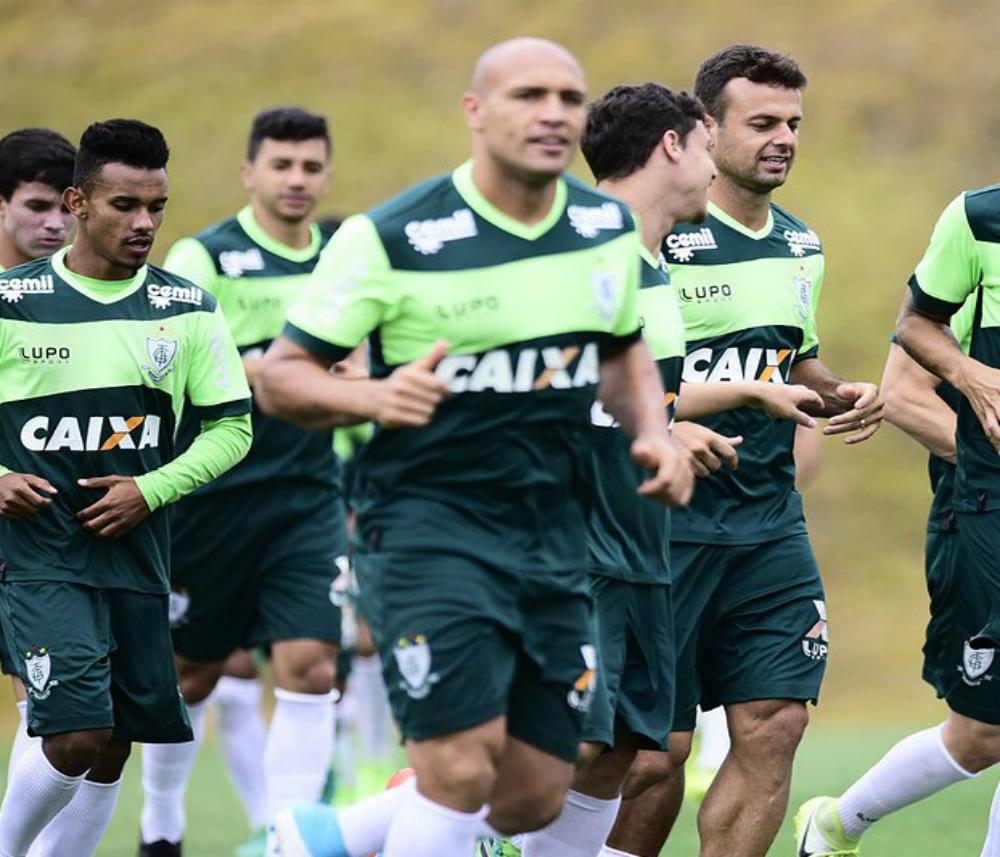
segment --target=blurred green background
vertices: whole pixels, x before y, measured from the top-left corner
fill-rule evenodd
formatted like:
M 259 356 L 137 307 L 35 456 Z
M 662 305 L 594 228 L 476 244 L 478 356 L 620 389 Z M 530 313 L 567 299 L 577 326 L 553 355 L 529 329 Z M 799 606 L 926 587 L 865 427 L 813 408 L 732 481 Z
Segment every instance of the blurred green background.
M 810 76 L 799 157 L 789 184 L 776 199 L 821 233 L 827 253 L 827 274 L 820 311 L 821 355 L 834 370 L 852 379 L 878 380 L 906 280 L 921 254 L 937 214 L 960 189 L 990 184 L 998 175 L 1000 64 L 993 62 L 1000 26 L 996 5 L 982 0 L 845 0 L 779 4 L 732 0 L 596 2 L 592 0 L 476 2 L 469 0 L 282 0 L 172 0 L 156 4 L 116 0 L 0 0 L 0 133 L 32 123 L 54 127 L 75 139 L 91 120 L 132 115 L 163 127 L 172 148 L 172 201 L 153 259 L 159 261 L 174 239 L 232 213 L 245 202 L 237 172 L 250 119 L 262 107 L 295 102 L 329 116 L 336 144 L 334 189 L 323 212 L 347 213 L 367 207 L 422 177 L 447 170 L 466 156 L 469 142 L 458 107 L 471 65 L 483 48 L 510 35 L 535 34 L 557 39 L 579 55 L 595 96 L 617 83 L 651 80 L 690 89 L 699 60 L 725 43 L 753 42 L 793 54 Z M 927 612 L 922 573 L 923 519 L 929 502 L 923 452 L 888 425 L 872 441 L 854 449 L 827 439 L 823 470 L 806 495 L 811 529 L 828 588 L 832 646 L 828 679 L 815 723 L 833 727 L 931 722 L 944 710 L 919 679 L 920 648 Z

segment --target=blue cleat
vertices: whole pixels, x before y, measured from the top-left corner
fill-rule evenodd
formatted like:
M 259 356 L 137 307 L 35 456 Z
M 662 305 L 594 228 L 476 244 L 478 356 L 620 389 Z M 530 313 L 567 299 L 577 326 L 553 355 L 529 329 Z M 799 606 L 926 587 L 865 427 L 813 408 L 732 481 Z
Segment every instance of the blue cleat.
M 276 843 L 276 854 L 282 857 L 350 857 L 345 847 L 341 833 L 336 810 L 328 806 L 318 804 L 314 805 L 302 805 L 281 811 L 276 818 L 274 826 L 274 836 Z

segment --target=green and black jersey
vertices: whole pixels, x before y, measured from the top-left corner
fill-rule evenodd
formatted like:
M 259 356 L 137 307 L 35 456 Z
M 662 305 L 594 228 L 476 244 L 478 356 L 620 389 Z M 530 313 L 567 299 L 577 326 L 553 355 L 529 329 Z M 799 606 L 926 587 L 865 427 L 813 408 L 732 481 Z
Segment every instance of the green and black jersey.
M 559 180 L 554 202 L 546 218 L 529 227 L 499 211 L 479 192 L 469 162 L 451 174 L 425 181 L 373 210 L 345 221 L 324 253 L 306 295 L 292 308 L 285 334 L 316 354 L 336 361 L 369 336 L 373 376 L 385 377 L 396 367 L 424 356 L 441 337 L 449 342 L 449 352 L 435 371 L 452 389 L 427 428 L 377 431 L 361 454 L 356 501 L 361 517 L 363 543 L 389 550 L 467 553 L 479 560 L 525 571 L 582 567 L 585 561 L 585 508 L 589 418 L 599 380 L 601 344 L 638 338 L 639 235 L 628 207 L 568 176 Z
M 0 536 L 8 580 L 59 580 L 151 592 L 168 592 L 169 552 L 167 518 L 160 506 L 201 481 L 191 470 L 180 479 L 187 487 L 178 490 L 181 460 L 174 462 L 174 433 L 182 409 L 187 408 L 195 418 L 209 423 L 249 413 L 249 394 L 237 352 L 214 299 L 194 284 L 152 266 L 142 267 L 130 281 L 107 283 L 82 277 L 65 268 L 65 248 L 54 256 L 18 266 L 0 275 L 0 433 L 4 438 L 1 460 L 5 469 L 46 477 L 58 491 L 51 506 L 22 521 L 0 520 Z M 122 539 L 97 539 L 84 529 L 74 514 L 100 499 L 104 490 L 79 487 L 77 479 L 108 475 L 133 476 L 154 513 Z M 220 456 L 228 467 L 239 456 Z M 167 471 L 172 471 L 173 485 L 164 484 Z
M 929 245 L 909 283 L 915 307 L 935 315 L 954 316 L 972 296 L 975 306 L 971 327 L 970 356 L 991 367 L 1000 368 L 1000 214 L 1000 184 L 979 190 L 965 192 L 952 201 L 938 220 Z M 975 413 L 965 398 L 959 402 L 957 438 L 957 469 L 955 478 L 954 505 L 957 512 L 994 511 L 1000 508 L 1000 459 L 987 438 Z
M 709 216 L 702 224 L 679 227 L 664 240 L 664 254 L 669 264 L 685 324 L 687 342 L 683 383 L 757 381 L 788 384 L 791 367 L 800 360 L 815 357 L 819 351 L 815 315 L 824 272 L 824 255 L 817 233 L 774 204 L 765 225 L 760 231 L 752 231 L 712 204 Z M 698 421 L 725 436 L 743 435 L 739 466 L 735 471 L 723 470 L 699 482 L 690 506 L 673 513 L 671 539 L 678 541 L 730 545 L 752 544 L 806 532 L 801 497 L 796 490 L 793 451 L 795 424 L 789 421 L 774 421 L 759 410 L 742 408 Z
M 661 504 L 640 496 L 636 491 L 650 474 L 634 462 L 631 456 L 631 440 L 621 432 L 613 418 L 596 402 L 592 414 L 592 462 L 594 469 L 594 495 L 588 534 L 591 571 L 595 574 L 641 583 L 666 583 L 670 581 L 669 560 L 669 532 L 670 512 Z M 684 324 L 664 259 L 654 260 L 643 247 L 643 262 L 638 305 L 642 334 L 659 369 L 664 387 L 669 418 L 672 423 L 680 387 L 684 355 Z
M 175 244 L 165 260 L 165 267 L 201 286 L 217 299 L 242 356 L 250 358 L 261 357 L 274 338 L 281 332 L 288 309 L 300 295 L 332 233 L 313 224 L 309 246 L 299 249 L 287 247 L 269 236 L 257 222 L 248 206 L 235 216 Z M 246 458 L 220 478 L 199 489 L 198 495 L 253 484 L 271 484 L 282 481 L 340 486 L 341 465 L 333 450 L 331 435 L 305 431 L 288 422 L 265 415 L 255 408 L 253 414 L 254 444 Z M 199 432 L 196 419 L 183 419 L 177 443 L 183 450 Z

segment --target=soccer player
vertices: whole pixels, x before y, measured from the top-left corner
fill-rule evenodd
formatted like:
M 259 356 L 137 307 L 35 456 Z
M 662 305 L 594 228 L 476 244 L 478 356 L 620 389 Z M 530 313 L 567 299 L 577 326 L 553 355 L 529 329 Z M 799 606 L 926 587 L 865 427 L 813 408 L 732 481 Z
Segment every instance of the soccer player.
M 391 700 L 416 772 L 416 788 L 401 787 L 389 822 L 322 808 L 279 815 L 278 832 L 282 855 L 364 854 L 383 847 L 385 857 L 471 854 L 477 836 L 537 829 L 559 815 L 577 754 L 583 712 L 591 699 L 596 662 L 587 590 L 585 524 L 586 432 L 598 385 L 604 407 L 634 439 L 631 453 L 649 472 L 639 491 L 664 502 L 684 503 L 692 487 L 692 469 L 668 437 L 660 378 L 640 335 L 636 304 L 640 269 L 638 231 L 627 207 L 563 174 L 575 152 L 584 120 L 584 75 L 575 58 L 560 46 L 539 39 L 514 39 L 491 48 L 478 60 L 463 106 L 473 138 L 473 158 L 450 174 L 430 180 L 343 225 L 317 268 L 310 291 L 291 311 L 287 330 L 266 355 L 257 380 L 261 406 L 316 428 L 370 419 L 381 424 L 359 464 L 357 563 L 366 610 L 382 653 Z M 373 379 L 341 381 L 329 374 L 329 366 L 371 335 Z
M 725 705 L 734 744 L 699 810 L 702 857 L 765 855 L 784 816 L 794 754 L 808 719 L 806 701 L 817 699 L 828 648 L 823 589 L 806 532 L 800 495 L 794 488 L 793 423 L 772 421 L 758 412 L 741 409 L 704 421 L 723 436 L 743 436 L 739 468 L 702 482 L 690 507 L 673 515 L 670 551 L 678 646 L 677 691 L 669 753 L 642 753 L 625 787 L 622 811 L 608 842 L 612 853 L 657 856 L 675 819 L 683 796 L 683 764 L 689 754 L 696 709 Z M 814 231 L 772 203 L 772 192 L 785 182 L 797 151 L 805 76 L 792 59 L 761 48 L 738 45 L 725 48 L 702 62 L 694 89 L 705 105 L 717 141 L 713 153 L 718 175 L 710 191 L 709 217 L 704 223 L 676 228 L 664 244 L 686 326 L 685 391 L 702 382 L 757 380 L 808 385 L 825 403 L 814 415 L 830 417 L 825 434 L 851 433 L 849 444 L 869 439 L 879 426 L 882 405 L 875 384 L 846 382 L 829 371 L 819 358 L 815 313 L 823 272 L 822 246 Z
M 72 144 L 57 132 L 40 128 L 27 128 L 10 133 L 0 140 L 0 271 L 52 254 L 63 246 L 70 232 L 73 218 L 63 202 L 63 192 L 71 185 L 76 151 Z M 0 634 L 0 664 L 3 674 L 11 677 L 19 715 L 19 722 L 8 763 L 8 782 L 13 768 L 30 741 L 27 732 L 27 695 L 9 651 Z
M 309 432 L 254 410 L 254 443 L 248 456 L 222 478 L 194 493 L 174 509 L 172 588 L 180 606 L 173 618 L 173 638 L 181 687 L 197 738 L 194 743 L 151 746 L 144 751 L 144 791 L 140 855 L 178 855 L 184 831 L 184 790 L 200 741 L 207 702 L 231 653 L 242 647 L 269 646 L 276 687 L 276 703 L 263 753 L 268 819 L 285 806 L 319 800 L 332 755 L 334 667 L 342 617 L 330 594 L 346 544 L 339 461 L 333 451 L 331 433 Z M 300 108 L 282 107 L 262 111 L 253 121 L 241 173 L 250 203 L 235 216 L 173 246 L 165 267 L 199 284 L 217 298 L 241 354 L 246 376 L 253 387 L 261 355 L 281 330 L 288 307 L 301 292 L 331 234 L 313 223 L 313 213 L 330 186 L 331 142 L 325 118 Z M 180 443 L 194 436 L 196 424 L 185 419 L 180 426 Z M 243 751 L 256 755 L 262 748 L 249 746 Z
M 990 684 L 999 677 L 992 650 L 973 650 L 968 642 L 989 620 L 989 595 L 980 579 L 967 577 L 952 499 L 955 473 L 955 439 L 959 393 L 922 368 L 895 342 L 891 346 L 882 382 L 886 420 L 900 427 L 930 451 L 929 471 L 934 497 L 927 523 L 926 572 L 932 615 L 927 629 L 923 675 L 950 708 L 945 723 L 904 738 L 838 798 L 817 797 L 801 806 L 795 821 L 799 856 L 858 855 L 860 837 L 876 820 L 957 782 L 970 778 L 1000 760 L 1000 706 Z M 972 296 L 951 320 L 952 333 L 967 354 L 976 299 Z M 917 273 L 926 275 L 934 269 L 926 266 Z
M 193 283 L 145 264 L 167 203 L 167 145 L 158 129 L 132 119 L 91 124 L 81 139 L 72 185 L 63 197 L 78 226 L 72 247 L 0 275 L 0 326 L 7 346 L 0 364 L 0 433 L 6 439 L 0 457 L 0 539 L 6 564 L 0 591 L 0 622 L 29 695 L 28 720 L 31 733 L 42 736 L 17 762 L 0 814 L 0 854 L 21 857 L 46 825 L 39 847 L 43 854 L 91 855 L 111 817 L 131 742 L 190 741 L 190 724 L 178 696 L 168 626 L 169 529 L 166 506 L 226 470 L 245 454 L 250 444 L 249 391 L 241 374 L 237 353 L 214 300 Z M 174 429 L 183 407 L 202 419 L 202 431 L 186 452 L 174 456 Z

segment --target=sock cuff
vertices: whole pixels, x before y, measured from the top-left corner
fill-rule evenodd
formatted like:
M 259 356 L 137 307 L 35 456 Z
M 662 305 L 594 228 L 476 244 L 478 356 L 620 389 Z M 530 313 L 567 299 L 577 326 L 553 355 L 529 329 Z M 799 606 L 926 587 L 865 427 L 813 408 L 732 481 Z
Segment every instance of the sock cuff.
M 255 705 L 259 703 L 263 694 L 263 681 L 258 678 L 241 678 L 229 676 L 222 676 L 216 686 L 214 698 L 217 702 L 224 697 L 228 700 L 234 700 L 242 703 Z
M 107 790 L 120 788 L 122 784 L 122 777 L 120 777 L 112 783 L 102 783 L 89 780 L 84 780 L 84 785 L 88 787 Z
M 621 796 L 619 795 L 611 799 L 604 799 L 585 794 L 581 792 L 571 789 L 567 791 L 566 803 L 581 809 L 593 812 L 604 812 L 621 803 Z
M 418 789 L 413 791 L 409 799 L 417 802 L 426 810 L 457 822 L 472 823 L 478 823 L 485 819 L 489 812 L 489 806 L 485 805 L 475 812 L 469 813 L 446 807 L 426 797 Z
M 605 844 L 597 857 L 635 857 L 637 856 L 630 853 L 618 850 L 606 845 Z
M 364 674 L 381 673 L 382 669 L 381 657 L 377 654 L 362 656 L 355 655 L 352 660 L 351 669 L 354 673 Z
M 25 756 L 36 748 L 46 775 L 53 780 L 65 787 L 72 787 L 82 782 L 85 777 L 85 773 L 78 776 L 71 776 L 64 774 L 54 767 L 45 754 L 42 742 L 39 742 L 35 747 L 28 750 L 25 754 Z
M 212 699 L 212 695 L 211 694 L 204 699 L 197 702 L 184 702 L 190 718 L 193 718 L 199 716 L 205 711 L 206 711 Z
M 945 724 L 941 723 L 935 730 L 937 741 L 943 756 L 954 770 L 964 778 L 969 779 L 978 778 L 982 772 L 973 773 L 967 770 L 956 761 L 946 746 L 943 735 Z
M 331 690 L 330 692 L 319 694 L 312 694 L 289 691 L 281 688 L 275 688 L 274 693 L 275 697 L 278 701 L 309 705 L 331 705 L 337 700 L 337 690 Z
M 20 700 L 16 702 L 16 706 L 22 718 L 26 717 L 27 705 L 27 700 Z

